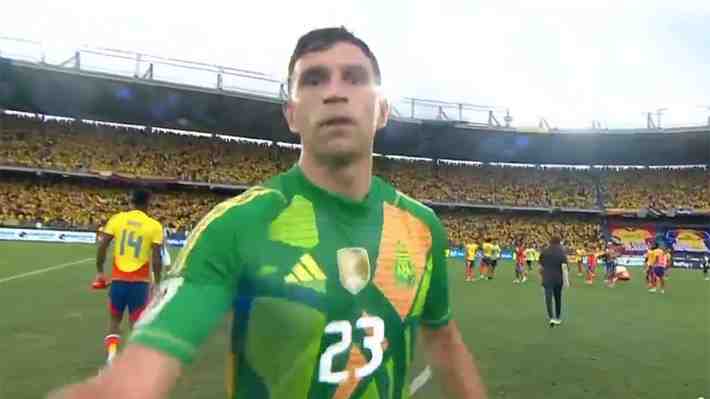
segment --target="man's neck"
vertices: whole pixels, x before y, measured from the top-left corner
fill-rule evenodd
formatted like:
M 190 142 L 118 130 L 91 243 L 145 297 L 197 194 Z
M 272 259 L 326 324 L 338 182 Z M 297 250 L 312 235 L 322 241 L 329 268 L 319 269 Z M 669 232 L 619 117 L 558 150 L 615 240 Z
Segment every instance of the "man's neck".
M 336 193 L 357 201 L 362 200 L 369 193 L 372 177 L 372 158 L 366 158 L 344 165 L 334 166 L 322 163 L 315 160 L 311 157 L 302 155 L 298 163 L 300 167 L 307 179 L 317 186 L 331 192 Z

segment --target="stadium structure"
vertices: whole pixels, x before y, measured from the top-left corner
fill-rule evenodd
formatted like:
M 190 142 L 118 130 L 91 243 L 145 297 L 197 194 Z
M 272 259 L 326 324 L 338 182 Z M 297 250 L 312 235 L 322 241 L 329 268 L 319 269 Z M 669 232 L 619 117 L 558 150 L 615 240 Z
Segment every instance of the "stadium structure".
M 86 197 L 111 202 L 117 188 L 142 185 L 181 199 L 190 214 L 186 223 L 163 222 L 174 227 L 169 241 L 180 246 L 195 216 L 224 197 L 241 192 L 257 181 L 235 177 L 221 169 L 239 165 L 239 156 L 228 162 L 230 153 L 212 157 L 209 152 L 197 152 L 209 163 L 198 171 L 170 173 L 192 159 L 171 157 L 192 148 L 237 145 L 246 152 L 251 148 L 261 154 L 251 167 L 258 178 L 283 169 L 295 160 L 298 137 L 289 132 L 282 117 L 283 81 L 252 71 L 110 49 L 84 47 L 55 62 L 48 57 L 40 43 L 5 39 L 0 42 L 0 134 L 5 151 L 0 151 L 0 178 L 10 187 L 5 194 L 8 204 L 0 215 L 0 240 L 92 240 L 91 234 L 106 217 L 100 208 L 84 219 L 58 221 L 42 213 L 47 204 L 40 204 L 29 210 L 11 202 L 21 200 L 11 191 L 40 185 L 44 193 L 59 185 L 75 187 L 66 190 L 99 190 Z M 573 245 L 595 245 L 600 240 L 618 239 L 625 243 L 627 265 L 640 264 L 641 254 L 654 239 L 673 246 L 676 267 L 697 267 L 700 255 L 710 252 L 710 125 L 664 129 L 649 116 L 646 129 L 574 129 L 553 129 L 544 121 L 535 129 L 515 128 L 510 109 L 409 98 L 395 101 L 391 123 L 376 135 L 377 172 L 382 172 L 406 192 L 436 209 L 448 225 L 453 256 L 460 256 L 459 246 L 480 236 L 466 234 L 478 221 L 487 226 L 476 234 L 497 234 L 495 226 L 534 225 L 551 220 L 555 229 L 578 225 L 587 231 Z M 121 146 L 142 145 L 159 136 L 175 146 L 164 153 L 133 154 L 153 159 L 150 169 L 133 167 L 130 159 L 94 162 L 102 157 L 63 162 L 56 142 L 67 136 L 80 137 L 88 130 L 91 137 L 103 135 L 106 142 L 119 141 Z M 507 247 L 525 238 L 513 233 L 504 236 Z M 199 198 L 199 207 L 189 204 L 192 198 Z M 17 155 L 16 148 L 24 148 L 24 156 Z M 170 219 L 170 210 L 163 210 L 164 217 Z M 470 189 L 467 185 L 480 185 L 481 189 Z M 410 178 L 413 173 L 427 179 Z M 551 232 L 534 233 L 535 238 Z

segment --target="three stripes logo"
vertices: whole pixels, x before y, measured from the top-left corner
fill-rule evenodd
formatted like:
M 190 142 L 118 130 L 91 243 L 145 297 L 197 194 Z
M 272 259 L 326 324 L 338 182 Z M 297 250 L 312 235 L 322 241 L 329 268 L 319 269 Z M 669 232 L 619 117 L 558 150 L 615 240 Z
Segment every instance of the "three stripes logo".
M 326 280 L 326 276 L 317 264 L 311 255 L 305 253 L 293 267 L 291 272 L 284 277 L 284 282 L 292 284 L 319 282 L 323 282 Z M 309 283 L 304 285 L 310 285 Z

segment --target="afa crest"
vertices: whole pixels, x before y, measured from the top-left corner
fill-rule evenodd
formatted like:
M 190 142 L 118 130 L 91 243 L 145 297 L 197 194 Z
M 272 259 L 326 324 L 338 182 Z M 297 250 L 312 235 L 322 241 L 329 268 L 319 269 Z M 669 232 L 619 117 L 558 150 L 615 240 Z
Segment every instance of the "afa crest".
M 405 246 L 402 242 L 398 242 L 395 253 L 395 265 L 394 269 L 395 275 L 395 279 L 399 285 L 410 287 L 414 286 L 416 282 L 416 273 L 410 256 Z
M 354 295 L 358 294 L 362 289 L 366 287 L 370 280 L 371 276 L 371 269 L 368 254 L 366 248 L 356 247 L 344 248 L 337 251 L 337 263 L 339 271 L 339 276 L 342 286 L 349 292 Z

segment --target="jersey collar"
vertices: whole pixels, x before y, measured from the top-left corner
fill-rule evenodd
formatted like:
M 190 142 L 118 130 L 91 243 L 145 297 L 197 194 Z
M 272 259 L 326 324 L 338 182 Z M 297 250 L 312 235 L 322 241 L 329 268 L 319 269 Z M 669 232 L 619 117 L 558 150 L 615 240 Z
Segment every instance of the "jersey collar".
M 302 170 L 299 165 L 295 164 L 289 172 L 291 174 L 299 180 L 303 187 L 315 194 L 324 198 L 345 206 L 351 209 L 363 210 L 368 209 L 377 202 L 377 198 L 379 193 L 379 187 L 374 176 L 371 180 L 370 190 L 364 198 L 358 201 L 337 193 L 335 193 L 318 186 L 312 182 L 304 175 Z

